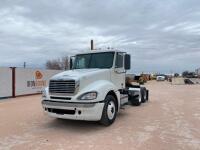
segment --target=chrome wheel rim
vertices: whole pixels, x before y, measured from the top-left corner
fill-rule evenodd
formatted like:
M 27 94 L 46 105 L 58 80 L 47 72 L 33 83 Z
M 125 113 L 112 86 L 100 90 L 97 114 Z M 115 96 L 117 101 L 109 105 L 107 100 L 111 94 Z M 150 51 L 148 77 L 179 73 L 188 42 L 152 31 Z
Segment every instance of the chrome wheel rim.
M 107 111 L 107 115 L 110 120 L 112 120 L 114 118 L 116 109 L 115 110 L 115 105 L 113 101 L 110 101 L 108 104 Z

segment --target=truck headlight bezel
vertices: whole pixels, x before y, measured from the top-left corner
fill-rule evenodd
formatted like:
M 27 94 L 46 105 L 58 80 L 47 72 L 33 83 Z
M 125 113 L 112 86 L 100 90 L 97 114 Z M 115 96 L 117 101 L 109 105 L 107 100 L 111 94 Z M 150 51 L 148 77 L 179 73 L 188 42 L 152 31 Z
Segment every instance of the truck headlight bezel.
M 98 93 L 95 91 L 89 91 L 91 92 L 87 92 L 83 94 L 82 94 L 77 98 L 80 100 L 93 100 L 97 98 Z

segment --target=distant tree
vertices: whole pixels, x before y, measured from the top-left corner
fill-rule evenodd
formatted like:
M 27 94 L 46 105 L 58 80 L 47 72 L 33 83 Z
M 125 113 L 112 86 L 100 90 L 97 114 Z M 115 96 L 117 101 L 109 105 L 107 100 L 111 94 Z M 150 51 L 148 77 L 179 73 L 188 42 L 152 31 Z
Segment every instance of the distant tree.
M 59 70 L 65 70 L 69 69 L 69 57 L 67 56 L 63 57 L 57 59 L 47 60 L 46 65 L 46 69 Z
M 69 61 L 69 57 L 67 56 L 63 57 L 62 56 L 60 64 L 62 69 L 66 70 L 69 69 L 70 66 Z
M 62 69 L 60 68 L 58 60 L 48 60 L 46 63 L 46 69 L 60 70 Z

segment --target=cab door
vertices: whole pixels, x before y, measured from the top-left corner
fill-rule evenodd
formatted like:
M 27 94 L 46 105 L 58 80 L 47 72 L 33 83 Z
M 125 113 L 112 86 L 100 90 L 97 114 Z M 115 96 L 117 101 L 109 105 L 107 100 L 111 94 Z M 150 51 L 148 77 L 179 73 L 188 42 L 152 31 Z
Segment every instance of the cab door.
M 114 67 L 111 74 L 111 79 L 114 84 L 115 84 L 118 89 L 121 89 L 125 88 L 125 74 L 126 72 L 124 66 L 124 57 L 125 57 L 124 53 L 120 52 L 116 52 L 114 64 Z

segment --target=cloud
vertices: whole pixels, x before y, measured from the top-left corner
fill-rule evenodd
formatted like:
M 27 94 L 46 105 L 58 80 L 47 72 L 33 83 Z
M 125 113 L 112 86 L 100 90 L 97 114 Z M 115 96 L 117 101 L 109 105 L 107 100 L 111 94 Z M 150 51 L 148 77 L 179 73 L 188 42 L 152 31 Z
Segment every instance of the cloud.
M 168 0 L 164 1 L 150 0 L 127 0 L 123 1 L 105 0 L 100 1 L 94 0 L 75 1 L 71 0 L 57 0 L 59 1 L 47 0 L 24 1 L 22 0 L 10 1 L 2 0 L 0 3 L 0 64 L 3 66 L 22 66 L 25 60 L 29 67 L 44 67 L 46 60 L 66 55 L 71 55 L 89 49 L 89 43 L 90 39 L 94 39 L 96 48 L 101 48 L 112 47 L 129 52 L 132 56 L 132 72 L 164 72 L 189 70 L 193 70 L 199 67 L 199 45 L 200 23 L 199 19 L 200 15 L 200 1 L 196 0 L 184 0 L 180 1 Z

